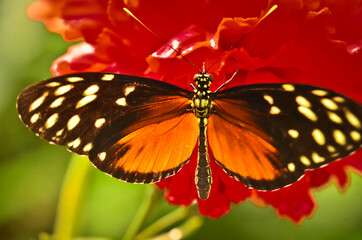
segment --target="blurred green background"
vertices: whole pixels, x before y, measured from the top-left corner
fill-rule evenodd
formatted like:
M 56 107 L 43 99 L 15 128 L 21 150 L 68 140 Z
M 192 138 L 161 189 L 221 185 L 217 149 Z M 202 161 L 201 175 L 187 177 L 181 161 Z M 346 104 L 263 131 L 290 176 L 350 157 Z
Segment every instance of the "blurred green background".
M 15 106 L 16 97 L 24 87 L 41 80 L 50 77 L 49 67 L 54 59 L 66 52 L 67 48 L 70 44 L 64 42 L 60 36 L 47 32 L 41 23 L 29 20 L 26 16 L 26 8 L 32 0 L 1 0 L 0 5 L 0 149 L 0 239 L 14 240 L 23 239 L 39 239 L 39 234 L 44 232 L 53 233 L 58 200 L 62 184 L 71 156 L 64 148 L 50 145 L 37 137 L 24 127 L 18 118 Z M 279 219 L 272 208 L 259 208 L 248 202 L 237 206 L 225 216 L 216 220 L 204 218 L 202 226 L 187 239 L 313 239 L 342 239 L 355 240 L 362 239 L 362 178 L 356 174 L 351 174 L 352 183 L 346 192 L 341 194 L 333 184 L 326 188 L 314 193 L 319 206 L 314 216 L 298 226 L 285 219 Z M 142 198 L 149 190 L 149 186 L 123 183 L 104 174 L 92 167 L 88 159 L 75 159 L 84 167 L 88 168 L 80 202 L 77 213 L 75 236 L 96 237 L 105 237 L 100 239 L 121 239 L 141 204 Z M 146 224 L 177 208 L 162 201 L 151 214 Z

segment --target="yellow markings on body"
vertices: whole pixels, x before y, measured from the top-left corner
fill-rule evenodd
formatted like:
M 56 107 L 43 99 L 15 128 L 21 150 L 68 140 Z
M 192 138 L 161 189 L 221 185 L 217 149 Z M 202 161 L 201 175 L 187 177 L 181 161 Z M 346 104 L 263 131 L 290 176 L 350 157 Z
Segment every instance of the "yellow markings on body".
M 106 152 L 102 152 L 98 154 L 98 156 L 99 160 L 104 161 L 106 157 Z
M 106 81 L 110 81 L 114 79 L 115 75 L 113 74 L 104 74 L 102 78 L 101 79 L 101 80 Z
M 313 121 L 317 121 L 318 119 L 316 114 L 309 108 L 303 106 L 299 106 L 298 109 L 298 111 L 310 120 Z
M 83 95 L 86 96 L 92 95 L 98 91 L 99 90 L 99 86 L 97 85 L 93 85 L 89 86 L 84 92 Z
M 293 85 L 289 84 L 283 84 L 282 87 L 285 91 L 294 91 L 295 89 L 295 87 Z
M 332 145 L 327 145 L 327 150 L 331 153 L 336 152 L 335 146 L 334 148 Z
M 299 134 L 299 132 L 298 131 L 294 129 L 290 129 L 289 131 L 288 129 L 288 134 L 293 138 L 298 138 Z
M 31 103 L 30 107 L 29 108 L 29 112 L 30 112 L 36 109 L 43 104 L 44 101 L 48 94 L 48 92 L 44 92 L 42 96 L 41 96 Z
M 196 98 L 194 101 L 195 106 L 198 108 L 200 107 L 200 99 Z
M 279 114 L 281 111 L 278 107 L 274 106 L 272 106 L 269 113 L 272 114 Z
M 47 83 L 46 86 L 49 87 L 55 87 L 60 85 L 60 83 L 58 82 L 49 82 L 51 83 Z
M 297 96 L 296 98 L 296 102 L 301 106 L 303 106 L 309 108 L 311 107 L 311 105 L 309 101 L 305 98 L 301 96 Z
M 123 96 L 122 98 L 120 98 L 116 100 L 116 104 L 117 104 L 121 106 L 126 106 L 127 105 L 126 100 Z
M 47 129 L 52 127 L 57 121 L 59 117 L 58 113 L 54 113 L 54 114 L 50 116 L 47 120 L 45 124 L 45 128 L 47 128 Z
M 336 142 L 340 145 L 345 145 L 346 143 L 346 138 L 342 131 L 341 131 L 337 129 L 333 131 L 333 136 Z
M 126 87 L 124 91 L 124 95 L 127 96 L 135 90 L 135 86 L 129 86 L 127 87 Z
M 294 172 L 295 170 L 295 164 L 293 163 L 289 163 L 287 167 L 290 172 Z
M 81 142 L 80 138 L 78 138 L 73 141 L 67 144 L 69 147 L 75 148 L 80 147 L 78 146 L 82 143 Z
M 205 99 L 201 99 L 201 106 L 200 104 L 201 108 L 206 108 L 208 106 L 209 100 Z
M 333 96 L 333 100 L 337 102 L 341 103 L 345 102 L 345 99 L 344 98 L 339 96 L 335 96 L 334 98 Z
M 105 122 L 106 121 L 105 118 L 100 118 L 96 120 L 94 125 L 95 125 L 96 128 L 100 128 Z
M 321 98 L 321 102 L 327 109 L 332 110 L 336 110 L 338 109 L 338 105 L 333 101 L 332 100 L 327 98 L 323 98 L 322 100 Z
M 38 118 L 39 120 L 40 115 L 41 114 L 37 113 L 33 115 L 32 116 L 30 119 L 30 121 L 33 125 L 36 121 L 37 123 Z
M 81 77 L 73 76 L 75 77 L 68 77 L 66 80 L 69 82 L 77 82 L 82 81 L 85 79 Z
M 93 147 L 92 143 L 90 143 L 86 144 L 83 148 L 84 153 L 85 152 L 89 152 Z
M 275 102 L 274 101 L 272 97 L 268 95 L 265 95 L 263 96 L 266 101 L 271 105 Z
M 361 129 L 361 123 L 357 117 L 349 111 L 347 110 L 345 110 L 345 116 L 350 124 L 356 128 Z
M 300 161 L 303 165 L 308 166 L 311 164 L 310 160 L 305 156 L 300 156 Z
M 71 117 L 68 122 L 67 125 L 68 130 L 72 130 L 73 128 L 77 126 L 80 121 L 80 119 L 79 115 L 75 115 Z
M 328 111 L 327 113 L 330 120 L 335 123 L 340 124 L 343 122 L 341 118 L 336 113 Z
M 60 97 L 58 98 L 51 103 L 50 108 L 56 108 L 60 106 L 61 106 L 62 102 L 64 101 L 65 97 Z
M 57 131 L 56 136 L 61 136 L 64 130 L 65 129 L 60 129 L 62 130 Z
M 324 162 L 325 160 L 326 159 L 318 154 L 319 153 L 313 152 L 312 154 L 312 158 L 313 162 L 317 164 L 320 163 Z
M 57 89 L 54 93 L 56 96 L 62 95 L 66 93 L 71 90 L 74 86 L 73 84 L 69 84 L 67 85 L 61 86 L 58 88 Z
M 95 100 L 97 96 L 95 95 L 89 95 L 84 97 L 80 100 L 79 100 L 76 106 L 76 110 L 77 109 L 86 105 L 91 102 Z
M 351 138 L 355 141 L 357 142 L 361 140 L 361 134 L 359 132 L 355 131 L 351 131 L 350 134 Z
M 312 92 L 312 94 L 319 96 L 324 96 L 328 94 L 328 92 L 324 90 L 317 89 L 315 90 L 310 91 Z
M 323 133 L 319 129 L 315 129 L 312 131 L 312 135 L 317 144 L 322 145 L 326 144 L 325 143 L 325 137 Z

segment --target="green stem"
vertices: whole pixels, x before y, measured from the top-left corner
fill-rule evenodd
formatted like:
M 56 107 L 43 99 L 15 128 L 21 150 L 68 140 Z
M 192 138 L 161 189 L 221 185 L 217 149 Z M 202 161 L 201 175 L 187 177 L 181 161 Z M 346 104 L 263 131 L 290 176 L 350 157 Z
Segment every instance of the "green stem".
M 172 229 L 168 232 L 163 234 L 161 234 L 152 238 L 147 238 L 150 240 L 168 240 L 183 239 L 188 237 L 201 227 L 203 223 L 203 218 L 199 216 L 194 216 L 190 218 L 184 223 L 178 227 Z
M 85 184 L 87 174 L 90 168 L 90 164 L 87 158 L 79 156 L 74 154 L 71 158 L 66 174 L 64 178 L 60 194 L 55 223 L 54 232 L 54 239 L 61 240 L 70 240 L 74 232 L 75 224 L 80 202 L 84 187 L 84 182 Z
M 189 210 L 190 209 L 182 207 L 178 208 L 174 211 L 162 217 L 145 229 L 139 234 L 134 239 L 141 240 L 147 239 L 159 233 L 185 218 L 189 215 Z
M 154 186 L 150 185 L 149 184 L 147 188 L 146 186 L 146 190 L 144 195 L 143 200 L 137 212 L 128 229 L 123 238 L 123 240 L 133 240 L 144 222 L 155 204 L 160 200 L 160 195 L 156 193 L 160 192 Z

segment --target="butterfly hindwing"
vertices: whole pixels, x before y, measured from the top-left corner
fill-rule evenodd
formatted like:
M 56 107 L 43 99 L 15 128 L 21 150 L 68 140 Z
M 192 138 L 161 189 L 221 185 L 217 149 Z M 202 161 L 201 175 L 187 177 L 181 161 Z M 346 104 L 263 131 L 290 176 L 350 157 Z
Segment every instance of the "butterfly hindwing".
M 102 170 L 121 179 L 133 182 L 152 182 L 174 173 L 189 159 L 197 139 L 196 118 L 190 118 L 191 112 L 187 112 L 190 102 L 190 93 L 176 86 L 162 82 L 135 76 L 105 73 L 78 73 L 53 78 L 36 84 L 24 90 L 19 96 L 17 102 L 19 115 L 23 122 L 37 135 L 54 144 L 67 146 L 70 151 L 83 155 L 88 155 L 93 163 Z M 184 148 L 184 141 L 189 142 L 189 148 Z M 150 160 L 141 161 L 142 158 L 149 159 L 149 153 L 153 156 Z M 160 137 L 160 132 L 166 129 L 164 135 Z M 168 151 L 177 153 L 171 157 Z M 106 152 L 105 161 L 100 161 Z M 119 159 L 123 153 L 126 158 Z M 154 178 L 149 173 L 154 173 Z M 177 135 L 177 139 L 171 140 Z M 164 149 L 165 146 L 171 149 Z M 156 152 L 158 157 L 156 162 Z M 131 158 L 126 157 L 130 154 Z M 180 151 L 182 147 L 184 152 Z
M 258 84 L 232 88 L 216 93 L 212 96 L 214 100 L 214 110 L 209 119 L 208 132 L 209 145 L 215 159 L 228 173 L 248 186 L 262 190 L 271 190 L 280 188 L 294 182 L 304 174 L 305 170 L 317 168 L 329 163 L 337 159 L 345 157 L 360 148 L 362 143 L 361 139 L 362 129 L 360 119 L 362 119 L 362 109 L 361 105 L 345 96 L 329 90 L 314 86 L 298 84 Z

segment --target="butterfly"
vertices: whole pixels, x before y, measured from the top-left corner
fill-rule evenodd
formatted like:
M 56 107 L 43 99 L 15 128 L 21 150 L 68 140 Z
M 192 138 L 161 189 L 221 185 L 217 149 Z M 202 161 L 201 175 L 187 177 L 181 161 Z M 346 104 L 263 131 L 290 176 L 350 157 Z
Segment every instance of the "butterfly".
M 189 161 L 195 147 L 198 147 L 197 167 L 195 171 L 195 183 L 200 198 L 204 200 L 208 198 L 212 183 L 212 175 L 209 163 L 209 147 L 216 162 L 232 177 L 243 183 L 248 187 L 260 190 L 275 190 L 296 182 L 309 169 L 316 169 L 338 159 L 343 158 L 358 150 L 362 143 L 362 106 L 348 97 L 330 90 L 316 86 L 290 83 L 245 85 L 211 92 L 210 87 L 214 77 L 204 71 L 194 76 L 194 91 L 189 91 L 168 83 L 142 77 L 109 73 L 78 73 L 51 78 L 28 87 L 17 98 L 17 107 L 20 118 L 29 129 L 37 135 L 53 144 L 67 146 L 70 151 L 87 156 L 98 169 L 116 178 L 133 183 L 154 183 L 175 174 Z

